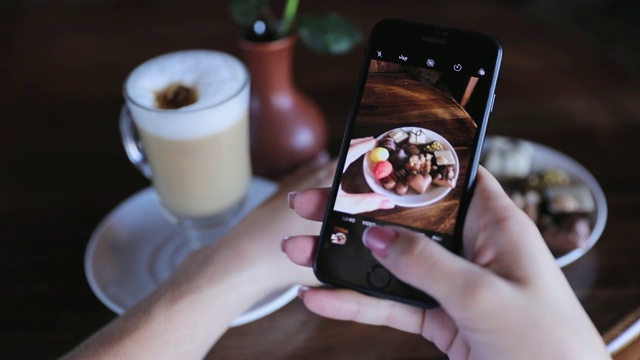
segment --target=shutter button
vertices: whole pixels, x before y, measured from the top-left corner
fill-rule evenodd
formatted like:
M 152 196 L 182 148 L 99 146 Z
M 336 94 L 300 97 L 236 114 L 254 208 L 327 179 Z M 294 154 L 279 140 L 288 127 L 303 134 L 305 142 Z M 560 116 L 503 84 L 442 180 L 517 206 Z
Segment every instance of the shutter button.
M 370 286 L 377 289 L 381 289 L 386 288 L 390 284 L 392 276 L 386 269 L 378 265 L 371 267 L 367 272 L 367 280 Z

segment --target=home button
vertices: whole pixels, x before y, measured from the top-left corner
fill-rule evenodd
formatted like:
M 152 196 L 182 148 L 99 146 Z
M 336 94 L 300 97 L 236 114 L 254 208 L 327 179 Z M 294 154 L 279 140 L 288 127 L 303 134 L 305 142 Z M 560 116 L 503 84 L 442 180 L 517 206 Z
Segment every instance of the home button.
M 390 284 L 392 276 L 386 269 L 378 265 L 371 267 L 367 272 L 367 280 L 370 286 L 375 288 L 380 289 L 386 288 Z

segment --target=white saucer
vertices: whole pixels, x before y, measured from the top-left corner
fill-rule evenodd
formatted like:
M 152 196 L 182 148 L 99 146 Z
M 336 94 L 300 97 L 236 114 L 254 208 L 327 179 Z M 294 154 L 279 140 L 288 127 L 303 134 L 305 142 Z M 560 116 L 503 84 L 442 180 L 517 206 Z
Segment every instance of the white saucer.
M 159 206 L 155 189 L 148 187 L 131 196 L 120 204 L 105 217 L 94 231 L 89 241 L 85 256 L 85 271 L 90 287 L 103 304 L 119 315 L 140 301 L 156 288 L 173 270 L 177 264 L 189 251 L 187 247 L 181 246 L 176 239 L 181 230 L 165 218 Z M 297 295 L 297 287 L 291 287 L 270 294 L 232 322 L 231 326 L 238 326 L 256 320 L 273 312 L 285 305 Z M 251 184 L 247 200 L 236 221 L 245 216 L 277 191 L 278 184 L 262 178 L 254 178 Z M 180 254 L 176 257 L 175 253 L 178 248 Z

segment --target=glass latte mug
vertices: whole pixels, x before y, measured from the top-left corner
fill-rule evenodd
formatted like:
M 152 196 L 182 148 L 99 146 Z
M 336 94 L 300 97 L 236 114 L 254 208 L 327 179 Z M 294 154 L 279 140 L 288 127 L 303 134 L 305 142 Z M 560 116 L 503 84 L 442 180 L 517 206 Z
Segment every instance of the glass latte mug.
M 193 246 L 198 247 L 207 242 L 226 227 L 241 209 L 247 194 L 252 176 L 251 172 L 248 116 L 250 79 L 247 69 L 241 61 L 226 53 L 207 50 L 186 50 L 166 54 L 153 58 L 136 67 L 126 78 L 123 89 L 125 101 L 120 118 L 120 129 L 125 150 L 130 160 L 152 183 L 158 195 L 162 207 L 168 218 L 181 226 Z

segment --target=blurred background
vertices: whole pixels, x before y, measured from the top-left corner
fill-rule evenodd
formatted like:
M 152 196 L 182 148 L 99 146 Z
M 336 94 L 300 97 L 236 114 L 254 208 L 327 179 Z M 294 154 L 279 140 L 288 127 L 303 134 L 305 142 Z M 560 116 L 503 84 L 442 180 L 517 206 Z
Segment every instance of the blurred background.
M 121 89 L 124 78 L 136 65 L 158 54 L 186 48 L 212 48 L 240 55 L 236 44 L 239 28 L 229 16 L 226 2 L 210 0 L 103 1 L 95 0 L 3 0 L 0 4 L 0 95 L 2 126 L 0 142 L 0 254 L 0 302 L 3 306 L 0 315 L 0 358 L 56 358 L 92 333 L 115 316 L 92 294 L 84 276 L 83 259 L 88 238 L 99 221 L 122 200 L 149 184 L 129 163 L 120 144 L 117 120 L 122 101 Z M 624 133 L 627 139 L 640 138 L 640 80 L 639 2 L 619 0 L 524 1 L 410 0 L 353 2 L 348 1 L 301 1 L 299 11 L 316 13 L 339 12 L 366 34 L 376 21 L 389 16 L 487 32 L 499 37 L 504 47 L 504 58 L 489 133 L 520 137 L 552 146 L 581 162 L 600 181 L 609 201 L 624 203 L 627 213 L 613 212 L 608 216 L 628 220 L 627 233 L 636 234 L 630 221 L 639 215 L 640 193 L 635 179 L 625 176 L 640 159 L 638 143 L 620 142 L 618 135 Z M 317 55 L 301 45 L 296 48 L 294 74 L 297 85 L 322 107 L 330 128 L 329 151 L 336 155 L 350 106 L 364 44 L 347 54 L 338 56 Z M 585 297 L 583 303 L 593 306 L 609 306 L 599 297 Z M 617 320 L 613 315 L 596 323 L 602 332 Z M 618 286 L 637 285 L 639 280 L 621 279 Z M 637 291 L 626 293 L 632 302 L 639 297 Z M 589 279 L 577 289 L 586 289 L 594 279 Z M 630 249 L 619 249 L 621 260 Z M 594 161 L 609 163 L 605 166 L 592 166 Z

